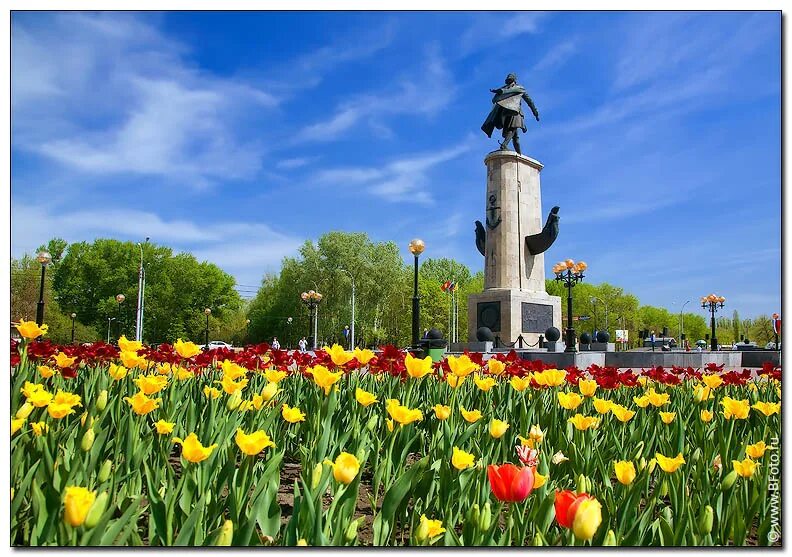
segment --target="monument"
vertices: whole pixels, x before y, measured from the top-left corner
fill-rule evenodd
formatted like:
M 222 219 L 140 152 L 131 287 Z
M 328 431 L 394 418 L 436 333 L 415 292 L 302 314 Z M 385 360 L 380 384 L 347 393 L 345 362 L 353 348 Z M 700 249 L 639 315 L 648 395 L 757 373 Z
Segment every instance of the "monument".
M 487 183 L 485 201 L 485 222 L 476 221 L 476 246 L 485 258 L 485 291 L 468 297 L 468 338 L 470 342 L 476 341 L 476 331 L 485 326 L 504 344 L 515 343 L 522 336 L 525 348 L 537 344 L 539 336 L 552 326 L 562 330 L 560 297 L 548 295 L 545 286 L 544 253 L 558 236 L 559 207 L 553 207 L 543 227 L 542 218 L 540 176 L 543 164 L 520 153 L 518 130 L 526 131 L 521 105 L 524 100 L 538 121 L 538 111 L 522 86 L 518 85 L 514 74 L 508 74 L 505 86 L 491 90 L 493 107 L 481 129 L 490 137 L 494 129 L 502 129 L 504 139 L 499 149 L 488 154 L 484 161 L 487 168 Z M 506 150 L 510 141 L 514 143 L 515 151 Z

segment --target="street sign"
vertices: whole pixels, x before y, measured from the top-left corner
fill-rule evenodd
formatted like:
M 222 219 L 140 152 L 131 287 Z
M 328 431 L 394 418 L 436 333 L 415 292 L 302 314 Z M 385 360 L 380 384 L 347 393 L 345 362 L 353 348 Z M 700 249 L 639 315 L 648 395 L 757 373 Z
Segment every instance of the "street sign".
M 590 320 L 591 317 L 587 315 L 582 315 L 577 317 L 577 320 L 582 321 L 586 321 Z
M 616 342 L 624 343 L 628 342 L 628 330 L 618 330 L 618 328 L 615 332 L 616 336 Z

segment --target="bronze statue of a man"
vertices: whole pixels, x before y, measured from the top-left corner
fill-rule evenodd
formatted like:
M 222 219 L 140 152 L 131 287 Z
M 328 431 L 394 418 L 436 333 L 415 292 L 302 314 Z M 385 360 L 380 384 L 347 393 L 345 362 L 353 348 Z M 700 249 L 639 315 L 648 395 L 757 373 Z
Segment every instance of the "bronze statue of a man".
M 490 90 L 494 95 L 492 101 L 493 107 L 481 128 L 490 138 L 494 129 L 502 129 L 503 140 L 500 145 L 500 149 L 506 150 L 510 141 L 513 142 L 514 150 L 521 154 L 518 132 L 518 128 L 527 133 L 521 103 L 524 99 L 537 121 L 539 121 L 539 116 L 537 108 L 522 86 L 517 83 L 515 74 L 511 73 L 506 77 L 504 86 Z

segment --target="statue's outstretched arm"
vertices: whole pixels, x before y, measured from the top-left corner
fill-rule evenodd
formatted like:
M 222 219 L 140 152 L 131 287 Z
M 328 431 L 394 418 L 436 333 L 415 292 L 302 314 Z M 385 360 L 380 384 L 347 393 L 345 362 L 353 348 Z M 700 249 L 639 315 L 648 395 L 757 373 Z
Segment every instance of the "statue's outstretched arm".
M 533 114 L 536 120 L 539 121 L 539 113 L 534 103 L 530 97 L 527 93 L 523 93 L 523 98 Z

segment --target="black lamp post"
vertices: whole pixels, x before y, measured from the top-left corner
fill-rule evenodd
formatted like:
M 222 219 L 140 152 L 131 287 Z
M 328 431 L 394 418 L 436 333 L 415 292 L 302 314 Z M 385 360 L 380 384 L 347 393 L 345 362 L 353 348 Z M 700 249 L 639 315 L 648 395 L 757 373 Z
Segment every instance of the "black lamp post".
M 245 340 L 245 344 L 249 344 L 250 343 L 249 338 L 249 326 L 251 321 L 250 319 L 246 319 L 246 329 Z
M 121 305 L 125 299 L 125 294 L 119 294 L 115 297 L 118 304 L 118 319 L 117 317 L 118 325 L 118 333 L 119 339 L 123 332 L 122 313 L 121 309 Z
M 568 291 L 567 306 L 567 324 L 566 347 L 565 352 L 577 352 L 576 346 L 575 331 L 572 324 L 572 289 L 576 283 L 582 281 L 584 277 L 583 272 L 587 269 L 587 264 L 583 261 L 576 263 L 570 259 L 555 265 L 552 269 L 556 276 L 555 280 L 563 283 L 566 287 Z
M 316 350 L 318 322 L 317 308 L 323 297 L 323 295 L 313 290 L 301 293 L 301 301 L 309 308 L 309 324 L 310 328 L 308 337 L 313 351 Z
M 72 312 L 71 315 L 72 326 L 71 329 L 71 344 L 74 344 L 75 336 L 75 323 L 76 313 Z
M 420 254 L 425 250 L 425 243 L 420 239 L 415 238 L 408 245 L 409 250 L 414 256 L 414 289 L 412 307 L 412 347 L 417 348 L 418 344 L 420 327 L 419 320 L 419 306 L 418 283 L 418 262 Z
M 211 309 L 207 307 L 204 311 L 206 317 L 205 334 L 205 349 L 208 350 L 209 346 L 209 317 L 211 313 Z
M 701 298 L 701 307 L 710 311 L 711 317 L 711 333 L 710 335 L 711 351 L 718 351 L 718 345 L 716 335 L 715 314 L 718 309 L 724 307 L 725 298 L 714 294 L 709 295 Z
M 292 330 L 293 318 L 289 316 L 286 320 L 287 328 L 287 339 L 286 337 L 287 350 L 291 349 L 291 343 L 292 335 L 291 328 Z
M 44 304 L 45 269 L 47 265 L 51 263 L 52 259 L 51 255 L 46 251 L 42 251 L 38 253 L 36 260 L 41 264 L 40 293 L 39 300 L 37 304 L 37 308 L 36 321 L 37 325 L 42 326 L 44 319 Z

